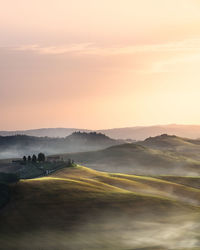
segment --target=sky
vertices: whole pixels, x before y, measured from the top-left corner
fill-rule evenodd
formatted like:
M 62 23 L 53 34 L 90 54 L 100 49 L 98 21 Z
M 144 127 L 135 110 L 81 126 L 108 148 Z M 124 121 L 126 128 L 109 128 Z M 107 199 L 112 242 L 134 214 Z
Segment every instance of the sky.
M 0 0 L 0 126 L 0 130 L 6 130 L 27 129 L 45 127 L 67 127 L 97 129 L 132 126 L 175 123 L 180 124 L 200 124 L 200 0 L 194 0 L 32 0 Z

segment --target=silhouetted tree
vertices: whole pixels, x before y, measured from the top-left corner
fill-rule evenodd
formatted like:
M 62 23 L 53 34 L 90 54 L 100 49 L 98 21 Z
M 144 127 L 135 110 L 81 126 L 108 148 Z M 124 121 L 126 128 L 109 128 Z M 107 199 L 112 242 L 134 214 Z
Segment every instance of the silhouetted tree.
M 28 159 L 29 163 L 31 160 L 31 156 L 29 154 Z
M 33 163 L 37 162 L 37 158 L 35 154 L 32 156 L 32 162 L 35 162 Z
M 26 156 L 24 156 L 23 159 L 24 162 L 28 161 L 27 160 Z
M 45 155 L 43 153 L 39 153 L 38 156 L 38 161 L 40 162 L 44 162 L 45 160 Z

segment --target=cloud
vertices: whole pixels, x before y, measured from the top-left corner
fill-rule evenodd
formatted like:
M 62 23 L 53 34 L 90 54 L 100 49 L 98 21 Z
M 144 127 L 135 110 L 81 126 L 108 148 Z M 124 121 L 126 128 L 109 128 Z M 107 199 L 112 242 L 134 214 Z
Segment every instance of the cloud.
M 90 62 L 93 64 L 98 62 L 108 68 L 113 68 L 119 70 L 124 70 L 134 72 L 141 74 L 163 73 L 170 72 L 177 72 L 181 70 L 192 71 L 196 71 L 197 69 L 196 65 L 200 63 L 200 38 L 194 38 L 164 43 L 137 45 L 138 44 L 127 45 L 118 45 L 112 46 L 104 45 L 100 45 L 93 43 L 79 43 L 60 45 L 47 46 L 36 44 L 25 45 L 6 48 L 7 50 L 12 51 L 24 52 L 28 55 L 34 54 L 44 56 L 44 57 L 49 56 L 53 57 L 61 55 L 64 56 L 68 56 L 68 60 L 75 60 L 76 62 L 84 60 L 84 64 Z M 95 58 L 95 61 L 92 59 Z
M 13 50 L 22 51 L 28 51 L 33 52 L 44 55 L 56 55 L 69 53 L 74 52 L 80 52 L 85 50 L 91 44 L 89 43 L 81 43 L 79 44 L 75 44 L 63 46 L 42 46 L 35 44 L 29 45 L 25 45 L 17 47 L 12 48 Z
M 113 46 L 99 46 L 92 43 L 84 43 L 70 44 L 59 46 L 42 46 L 37 44 L 25 45 L 17 47 L 13 47 L 12 50 L 23 51 L 27 51 L 34 52 L 39 54 L 48 55 L 55 55 L 71 53 L 75 53 L 83 55 L 85 54 L 92 55 L 115 55 L 126 54 L 155 52 L 193 52 L 200 51 L 200 37 L 195 39 L 189 39 L 180 41 L 176 41 L 167 43 L 156 44 L 136 45 L 131 45 L 123 46 L 119 45 Z

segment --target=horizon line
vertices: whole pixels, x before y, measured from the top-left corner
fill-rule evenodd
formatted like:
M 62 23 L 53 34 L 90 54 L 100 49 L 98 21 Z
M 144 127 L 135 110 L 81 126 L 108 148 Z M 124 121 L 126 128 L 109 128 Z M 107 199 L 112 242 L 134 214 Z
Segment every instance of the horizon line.
M 69 129 L 76 130 L 97 131 L 112 130 L 117 129 L 121 129 L 138 128 L 153 127 L 170 126 L 200 126 L 200 124 L 184 124 L 174 123 L 170 123 L 168 124 L 159 124 L 145 125 L 141 125 L 118 127 L 107 128 L 99 129 L 82 128 L 70 127 L 42 127 L 36 128 L 18 129 L 7 130 L 5 129 L 1 129 L 0 132 L 13 132 L 24 131 L 39 130 L 46 129 L 44 130 L 51 129 Z

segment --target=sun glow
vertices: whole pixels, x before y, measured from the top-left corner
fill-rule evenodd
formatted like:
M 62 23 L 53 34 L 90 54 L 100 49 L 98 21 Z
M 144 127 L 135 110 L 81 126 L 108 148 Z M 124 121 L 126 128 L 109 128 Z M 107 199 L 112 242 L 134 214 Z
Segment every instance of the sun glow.
M 76 127 L 99 128 L 168 123 L 200 123 L 198 111 L 200 96 L 200 74 L 199 70 L 200 56 L 200 18 L 199 14 L 200 6 L 198 1 L 190 0 L 162 1 L 158 0 L 96 1 L 85 0 L 67 1 L 62 0 L 58 1 L 30 1 L 20 0 L 16 2 L 10 0 L 2 3 L 0 11 L 0 27 L 1 31 L 0 46 L 0 111 L 2 119 L 0 129 L 23 129 L 33 127 Z

